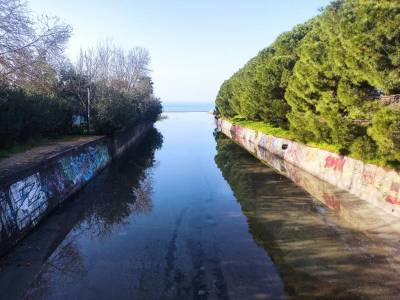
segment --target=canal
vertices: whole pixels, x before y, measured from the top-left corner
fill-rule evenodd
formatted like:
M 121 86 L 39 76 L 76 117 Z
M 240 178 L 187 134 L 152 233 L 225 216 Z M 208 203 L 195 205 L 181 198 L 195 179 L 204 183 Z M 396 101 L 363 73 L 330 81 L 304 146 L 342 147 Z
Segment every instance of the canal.
M 138 148 L 134 149 L 106 169 L 77 195 L 58 209 L 0 262 L 0 299 L 361 299 L 397 299 L 400 292 L 400 278 L 397 266 L 375 242 L 351 227 L 335 213 L 291 181 L 260 162 L 226 137 L 214 132 L 215 127 L 212 116 L 205 113 L 166 113 L 167 118 L 159 122 Z

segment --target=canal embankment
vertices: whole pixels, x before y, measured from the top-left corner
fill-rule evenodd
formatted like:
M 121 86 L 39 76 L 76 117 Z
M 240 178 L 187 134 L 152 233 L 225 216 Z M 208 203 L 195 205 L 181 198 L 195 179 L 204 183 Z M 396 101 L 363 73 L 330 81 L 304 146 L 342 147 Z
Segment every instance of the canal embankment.
M 4 254 L 30 231 L 54 209 L 78 191 L 112 161 L 120 156 L 129 148 L 135 146 L 152 126 L 153 122 L 144 122 L 132 128 L 128 129 L 111 137 L 99 136 L 87 137 L 68 143 L 56 144 L 38 149 L 32 149 L 22 154 L 10 157 L 2 161 L 0 165 L 0 255 Z
M 219 130 L 241 145 L 258 158 L 268 163 L 279 171 L 283 172 L 295 182 L 303 181 L 308 176 L 296 176 L 295 172 L 291 172 L 294 166 L 328 183 L 333 187 L 351 194 L 386 212 L 383 216 L 391 215 L 395 217 L 400 217 L 400 174 L 393 170 L 364 162 L 328 151 L 312 147 L 283 138 L 265 134 L 249 128 L 234 124 L 224 119 L 217 119 L 217 125 Z M 324 194 L 317 197 L 329 206 L 338 211 L 342 210 L 343 206 L 337 196 L 340 192 L 333 193 L 328 191 Z M 312 195 L 312 184 L 307 184 Z M 284 163 L 278 163 L 277 157 L 281 159 Z M 381 214 L 377 210 L 374 215 Z

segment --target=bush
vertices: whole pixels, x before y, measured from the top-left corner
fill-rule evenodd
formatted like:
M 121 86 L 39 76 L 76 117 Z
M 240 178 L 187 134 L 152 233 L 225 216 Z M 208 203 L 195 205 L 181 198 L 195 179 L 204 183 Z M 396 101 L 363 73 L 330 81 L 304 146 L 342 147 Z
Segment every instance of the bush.
M 370 129 L 369 128 L 369 133 L 374 140 L 378 146 L 379 153 L 384 156 L 387 161 L 400 161 L 400 108 L 393 109 L 389 108 L 384 108 L 377 112 L 373 118 L 372 125 Z
M 52 137 L 70 133 L 72 128 L 72 111 L 66 100 L 46 97 L 47 96 L 33 95 L 29 96 L 19 89 L 11 89 L 4 86 L 0 88 L 0 148 L 11 146 L 18 143 L 24 143 L 31 139 L 46 137 Z
M 377 147 L 376 143 L 368 136 L 367 135 L 360 137 L 356 138 L 350 147 L 350 151 L 355 157 L 366 160 L 371 160 L 375 158 L 377 153 Z
M 107 96 L 96 100 L 92 107 L 92 123 L 94 131 L 103 134 L 111 134 L 124 128 L 134 125 L 138 119 L 139 113 L 138 103 L 133 99 L 128 98 L 121 94 L 117 93 L 111 93 Z
M 42 95 L 28 95 L 20 89 L 8 88 L 10 87 L 0 86 L 0 148 L 8 148 L 14 145 L 25 143 L 31 140 L 43 138 L 49 138 L 76 133 L 77 129 L 72 126 L 72 116 L 78 112 L 82 111 L 81 104 L 75 95 L 68 93 L 61 93 L 56 97 L 50 97 Z M 94 98 L 91 107 L 92 123 L 93 133 L 110 135 L 127 127 L 132 126 L 143 120 L 156 121 L 162 109 L 160 101 L 152 96 L 139 94 L 139 93 L 128 95 L 110 89 L 103 93 L 108 96 Z
M 109 91 L 108 96 L 96 100 L 92 107 L 92 112 L 93 116 L 92 120 L 93 130 L 97 133 L 110 135 L 122 130 L 125 128 L 133 126 L 142 120 L 155 121 L 161 112 L 162 108 L 161 104 L 158 99 L 150 97 L 144 100 L 138 95 L 135 96 L 122 94 L 115 91 Z

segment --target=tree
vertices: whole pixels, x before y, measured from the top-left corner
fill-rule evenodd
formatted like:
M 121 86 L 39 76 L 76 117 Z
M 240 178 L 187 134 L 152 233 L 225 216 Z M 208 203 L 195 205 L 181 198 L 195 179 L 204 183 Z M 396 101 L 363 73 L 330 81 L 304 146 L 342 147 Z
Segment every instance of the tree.
M 71 27 L 60 23 L 58 19 L 46 16 L 43 16 L 35 22 L 29 14 L 26 5 L 19 0 L 0 0 L 0 79 L 21 86 L 25 85 L 28 82 L 34 82 L 38 75 L 36 70 L 40 69 L 47 75 L 46 70 L 48 66 L 57 61 L 63 52 L 65 43 L 69 39 L 71 32 Z M 44 65 L 45 69 L 41 69 Z
M 376 132 L 372 139 L 368 134 L 374 115 L 380 110 L 379 97 L 380 93 L 392 93 L 400 91 L 399 52 L 400 40 L 399 19 L 400 1 L 380 1 L 348 0 L 332 2 L 317 19 L 312 31 L 308 34 L 299 50 L 299 59 L 296 65 L 286 93 L 286 97 L 291 107 L 291 111 L 288 116 L 291 128 L 302 141 L 326 142 L 338 145 L 345 151 L 351 149 L 361 156 L 368 156 L 364 149 L 375 149 L 374 142 L 380 142 Z M 362 148 L 360 145 L 370 145 Z M 386 153 L 381 148 L 380 153 Z
M 287 127 L 287 122 L 286 115 L 290 108 L 284 96 L 287 85 L 294 66 L 298 58 L 296 51 L 298 46 L 311 27 L 311 22 L 297 26 L 291 31 L 281 34 L 272 45 L 259 52 L 257 56 L 253 58 L 242 68 L 238 71 L 226 82 L 222 85 L 216 101 L 216 105 L 217 109 L 222 115 L 231 117 L 237 115 L 253 120 L 261 120 L 276 126 Z
M 378 146 L 380 154 L 384 156 L 388 160 L 396 161 L 400 162 L 400 108 L 382 108 L 374 115 L 372 125 L 370 129 L 369 127 L 369 132 L 371 136 L 376 142 Z
M 77 61 L 75 64 L 75 74 L 77 81 L 75 81 L 76 95 L 79 95 L 82 103 L 87 102 L 87 92 L 81 93 L 80 90 L 83 85 L 90 89 L 91 107 L 89 108 L 93 119 L 94 128 L 97 132 L 109 134 L 133 125 L 141 120 L 155 120 L 161 112 L 161 106 L 160 102 L 153 94 L 153 84 L 149 75 L 149 70 L 150 56 L 147 50 L 143 48 L 137 47 L 132 48 L 127 51 L 116 45 L 110 40 L 105 40 L 97 45 L 94 49 L 81 50 Z
M 250 120 L 256 120 L 282 127 L 289 127 L 298 140 L 305 142 L 328 143 L 338 146 L 342 153 L 352 152 L 355 156 L 371 159 L 379 155 L 389 160 L 400 160 L 396 152 L 400 147 L 400 141 L 398 137 L 398 109 L 394 107 L 385 107 L 391 103 L 381 99 L 400 92 L 400 0 L 338 0 L 332 2 L 316 17 L 303 25 L 295 27 L 292 31 L 280 35 L 275 42 L 263 50 L 222 85 L 216 100 L 217 111 L 223 116 L 230 117 L 237 115 Z

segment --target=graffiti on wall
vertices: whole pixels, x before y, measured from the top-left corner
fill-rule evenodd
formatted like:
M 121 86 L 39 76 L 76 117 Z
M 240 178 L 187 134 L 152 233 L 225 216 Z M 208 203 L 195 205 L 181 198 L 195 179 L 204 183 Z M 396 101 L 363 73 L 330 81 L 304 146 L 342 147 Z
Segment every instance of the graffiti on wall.
M 343 167 L 345 163 L 345 158 L 343 157 L 337 157 L 330 155 L 325 158 L 325 168 L 331 168 L 334 170 L 342 172 L 343 171 Z
M 362 174 L 362 183 L 365 185 L 370 185 L 374 184 L 375 180 L 375 173 L 367 172 L 369 171 L 364 171 Z
M 286 159 L 294 163 L 301 162 L 303 159 L 302 150 L 299 144 L 293 143 L 291 143 L 286 151 L 285 158 Z
M 322 179 L 331 184 L 375 205 L 379 201 L 381 208 L 390 213 L 400 217 L 400 210 L 394 206 L 400 205 L 400 173 L 347 157 L 310 147 L 296 142 L 288 141 L 286 150 L 282 151 L 279 146 L 279 138 L 277 138 L 259 133 L 256 137 L 248 135 L 248 138 L 258 143 L 257 156 L 266 161 L 271 161 L 269 156 L 270 152 L 274 153 L 279 156 L 283 156 L 284 160 Z M 248 143 L 243 143 L 241 136 L 246 130 L 237 125 L 233 125 L 227 121 L 221 120 L 218 124 L 221 131 L 246 148 Z M 324 202 L 329 203 L 332 208 L 338 210 L 343 209 L 340 204 L 335 199 L 337 195 L 335 197 L 325 196 Z
M 266 145 L 266 135 L 262 134 L 260 134 L 259 141 L 258 140 L 258 145 L 259 147 L 264 149 L 265 151 Z
M 67 156 L 61 159 L 60 162 L 63 171 L 68 180 L 70 180 L 74 185 L 86 182 L 92 178 L 95 174 L 97 170 L 105 166 L 109 160 L 109 155 L 107 147 L 103 145 L 99 145 L 92 147 L 91 145 L 88 149 L 88 151 L 82 152 L 76 155 Z
M 10 196 L 11 202 L 13 206 L 13 210 L 16 217 L 16 222 L 19 229 L 23 229 L 24 228 L 31 223 L 35 224 L 42 213 L 46 210 L 47 206 L 47 200 L 46 195 L 42 188 L 39 173 L 36 173 L 22 180 L 18 181 L 10 186 Z
M 272 141 L 272 145 L 274 152 L 278 152 L 279 153 L 282 149 L 282 139 L 277 138 L 273 138 Z
M 63 194 L 66 188 L 65 184 L 65 180 L 63 172 L 57 167 L 58 168 L 53 168 L 50 172 L 46 172 L 43 174 L 41 176 L 43 184 L 46 193 L 48 198 L 51 198 L 57 195 L 59 195 Z
M 390 194 L 386 196 L 386 201 L 392 204 L 400 205 L 400 194 L 399 196 L 400 188 L 400 183 L 398 182 L 392 182 L 390 189 Z
M 15 225 L 12 211 L 5 193 L 2 191 L 0 191 L 0 231 L 1 235 L 0 236 L 4 236 L 4 235 L 8 236 Z

